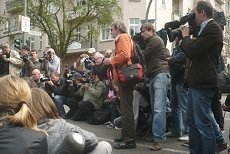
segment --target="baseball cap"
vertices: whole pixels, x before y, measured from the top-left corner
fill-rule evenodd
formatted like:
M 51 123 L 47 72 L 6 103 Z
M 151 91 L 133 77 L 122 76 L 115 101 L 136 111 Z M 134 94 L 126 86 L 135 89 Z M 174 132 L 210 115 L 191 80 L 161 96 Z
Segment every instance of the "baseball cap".
M 82 76 L 79 72 L 75 72 L 72 77 L 71 79 L 74 80 L 81 78 Z

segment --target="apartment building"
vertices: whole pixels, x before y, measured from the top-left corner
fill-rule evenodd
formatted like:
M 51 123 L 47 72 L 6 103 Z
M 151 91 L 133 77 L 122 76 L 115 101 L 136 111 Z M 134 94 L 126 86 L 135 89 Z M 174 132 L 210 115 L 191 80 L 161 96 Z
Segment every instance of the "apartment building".
M 128 33 L 131 35 L 138 33 L 142 22 L 144 22 L 146 18 L 153 23 L 157 31 L 163 28 L 165 23 L 173 20 L 177 20 L 183 16 L 187 13 L 192 10 L 194 3 L 198 0 L 133 0 L 118 0 L 119 4 L 121 8 L 121 13 L 119 17 L 113 20 L 122 20 L 126 25 L 128 29 Z M 41 51 L 44 51 L 47 46 L 49 46 L 47 36 L 44 34 L 40 35 L 39 30 L 35 27 L 31 26 L 32 33 L 21 33 L 18 29 L 19 25 L 18 21 L 18 13 L 23 10 L 23 5 L 25 0 L 0 0 L 0 15 L 5 15 L 10 18 L 10 22 L 0 26 L 0 42 L 10 42 L 14 48 L 15 40 L 22 40 L 28 43 L 31 49 L 36 49 Z M 114 43 L 111 37 L 110 32 L 110 24 L 108 27 L 101 29 L 103 28 L 97 27 L 100 35 L 96 38 L 92 38 L 88 41 L 82 41 L 80 37 L 71 46 L 68 51 L 67 54 L 63 60 L 63 63 L 71 65 L 73 61 L 76 61 L 77 57 L 88 50 L 88 48 L 92 47 L 101 52 L 105 51 L 107 49 L 114 49 Z M 209 0 L 213 5 L 217 9 L 226 11 L 229 16 L 229 0 Z M 229 53 L 229 19 L 228 22 L 228 26 L 226 26 L 225 31 L 228 35 L 225 38 L 226 45 L 225 46 L 225 51 Z M 87 25 L 88 26 L 83 26 L 76 29 L 76 35 L 80 33 L 85 33 L 91 28 Z M 10 5 L 12 1 L 17 1 L 21 4 L 16 8 Z M 81 5 L 87 1 L 85 0 L 76 0 L 77 4 Z M 172 43 L 168 42 L 167 47 L 170 51 L 172 48 Z M 150 2 L 152 2 L 147 15 L 146 11 Z M 71 16 L 71 9 L 68 13 Z
M 24 4 L 25 0 L 0 0 L 0 16 L 2 17 L 6 17 L 10 20 L 3 22 L 0 26 L 0 42 L 8 42 L 11 46 L 11 48 L 16 50 L 19 51 L 19 48 L 24 44 L 28 45 L 31 49 L 35 49 L 39 51 L 39 55 L 42 55 L 42 51 L 48 46 L 48 40 L 47 36 L 43 34 L 34 26 L 30 25 L 30 33 L 23 33 L 20 29 L 20 15 L 26 16 L 24 9 Z M 17 3 L 17 7 L 12 3 L 16 1 Z

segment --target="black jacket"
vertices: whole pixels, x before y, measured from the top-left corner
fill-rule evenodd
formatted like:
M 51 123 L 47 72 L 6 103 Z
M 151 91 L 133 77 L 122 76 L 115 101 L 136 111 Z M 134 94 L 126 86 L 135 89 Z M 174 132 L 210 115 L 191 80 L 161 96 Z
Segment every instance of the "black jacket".
M 51 86 L 47 84 L 45 84 L 45 89 L 50 96 L 52 97 L 52 92 L 53 94 L 54 95 L 60 95 L 68 97 L 69 95 L 68 88 L 68 84 L 66 82 L 65 78 L 61 77 L 60 77 L 59 81 L 52 86 Z
M 182 40 L 181 46 L 183 51 L 186 55 L 191 61 L 190 67 L 188 73 L 188 81 L 189 87 L 194 88 L 208 88 L 215 89 L 219 87 L 218 78 L 218 72 L 217 68 L 218 64 L 218 58 L 223 46 L 223 36 L 221 27 L 213 20 L 212 20 L 207 23 L 207 24 L 199 36 L 195 40 L 190 38 L 189 36 L 184 37 Z
M 46 136 L 43 132 L 35 131 L 29 128 L 27 128 L 17 125 L 11 125 L 6 122 L 0 122 L 1 123 L 0 130 L 0 153 L 3 154 L 47 154 L 48 152 L 47 141 Z
M 187 57 L 186 56 L 182 51 L 178 45 L 178 43 L 175 48 L 174 47 L 173 52 L 169 60 L 168 61 L 169 67 L 171 78 L 171 82 L 179 83 L 183 83 L 184 81 L 184 77 L 186 61 Z

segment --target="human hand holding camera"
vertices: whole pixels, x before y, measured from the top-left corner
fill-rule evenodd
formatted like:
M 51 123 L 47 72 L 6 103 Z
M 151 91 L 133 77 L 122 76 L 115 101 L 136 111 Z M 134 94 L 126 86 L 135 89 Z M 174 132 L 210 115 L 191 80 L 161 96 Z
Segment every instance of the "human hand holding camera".
M 190 34 L 190 28 L 187 26 L 182 25 L 181 24 L 180 29 L 182 33 L 182 35 L 183 37 L 191 35 Z
M 7 62 L 9 61 L 9 57 L 8 59 L 5 54 L 3 55 L 2 56 L 3 60 Z
M 89 83 L 84 83 L 83 87 L 84 87 L 85 90 L 88 90 L 90 86 Z
M 55 85 L 54 84 L 51 80 L 50 81 L 46 81 L 47 84 L 51 86 Z

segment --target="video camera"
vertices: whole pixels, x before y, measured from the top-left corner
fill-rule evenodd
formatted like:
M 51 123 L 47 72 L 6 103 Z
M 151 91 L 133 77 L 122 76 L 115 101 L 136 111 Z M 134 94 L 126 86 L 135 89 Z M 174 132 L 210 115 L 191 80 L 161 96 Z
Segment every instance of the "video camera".
M 182 33 L 180 29 L 178 28 L 182 25 L 183 25 L 188 22 L 188 23 L 190 30 L 190 35 L 198 36 L 199 27 L 196 26 L 195 21 L 195 14 L 193 12 L 189 12 L 191 13 L 188 13 L 184 16 L 179 19 L 180 20 L 176 20 L 169 22 L 165 23 L 165 27 L 164 27 L 167 32 L 170 43 L 174 41 L 176 37 L 182 38 Z M 223 30 L 225 25 L 226 25 L 226 21 L 225 16 L 223 11 L 218 11 L 214 10 L 214 13 L 213 17 L 216 22 L 220 25 Z

